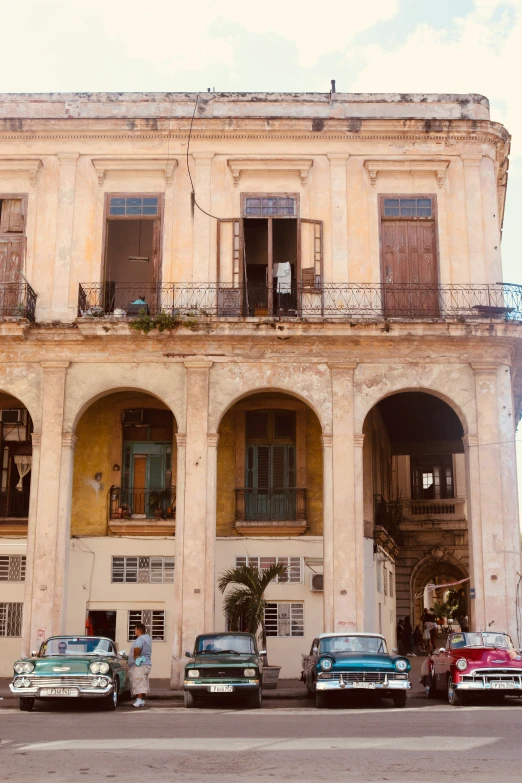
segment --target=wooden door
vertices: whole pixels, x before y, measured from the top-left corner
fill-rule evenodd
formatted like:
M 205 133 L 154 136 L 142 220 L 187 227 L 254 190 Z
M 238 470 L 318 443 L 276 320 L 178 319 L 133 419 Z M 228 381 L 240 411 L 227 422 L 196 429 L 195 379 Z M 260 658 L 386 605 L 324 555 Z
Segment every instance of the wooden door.
M 382 244 L 384 307 L 386 316 L 438 316 L 439 310 L 438 271 L 436 245 L 435 220 L 382 220 Z
M 134 499 L 134 503 L 133 514 L 145 514 L 145 498 L 147 482 L 147 456 L 143 454 L 135 454 L 133 458 L 133 477 Z

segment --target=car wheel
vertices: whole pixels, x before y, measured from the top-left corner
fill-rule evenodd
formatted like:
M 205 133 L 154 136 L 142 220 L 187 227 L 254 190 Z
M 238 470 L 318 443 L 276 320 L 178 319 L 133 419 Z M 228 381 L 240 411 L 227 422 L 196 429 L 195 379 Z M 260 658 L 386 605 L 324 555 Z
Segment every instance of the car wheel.
M 394 708 L 403 708 L 406 706 L 407 696 L 406 691 L 399 691 L 393 694 L 392 699 L 393 697 Z
M 192 692 L 185 690 L 184 693 L 184 706 L 187 708 L 195 708 L 196 706 L 196 698 L 194 694 Z
M 32 711 L 35 702 L 35 698 L 23 697 L 19 697 L 19 709 L 22 711 Z
M 254 693 L 249 694 L 248 703 L 249 708 L 253 709 L 257 709 L 261 708 L 262 704 L 262 695 L 261 686 L 253 692 Z
M 448 703 L 452 706 L 461 706 L 463 703 L 462 695 L 454 688 L 453 680 L 450 676 L 448 679 Z
M 430 675 L 424 678 L 424 684 L 426 696 L 429 699 L 435 699 L 436 697 L 435 681 L 434 677 L 430 674 Z
M 112 692 L 104 698 L 103 703 L 103 709 L 107 711 L 113 711 L 117 708 L 118 704 L 119 696 L 119 683 L 116 678 Z
M 328 704 L 328 698 L 326 693 L 321 691 L 316 690 L 315 695 L 315 705 L 317 709 L 326 708 Z

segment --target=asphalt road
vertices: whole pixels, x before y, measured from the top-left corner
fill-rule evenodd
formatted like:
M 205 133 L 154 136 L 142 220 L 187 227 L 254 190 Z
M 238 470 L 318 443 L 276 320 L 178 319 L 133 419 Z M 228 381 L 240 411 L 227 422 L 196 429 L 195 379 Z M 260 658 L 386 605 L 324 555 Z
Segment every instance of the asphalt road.
M 454 781 L 520 781 L 522 777 L 522 700 L 507 700 L 504 706 L 483 705 L 454 709 L 443 703 L 412 700 L 406 709 L 396 709 L 383 703 L 353 708 L 344 703 L 320 712 L 309 706 L 283 706 L 255 711 L 227 708 L 190 710 L 156 702 L 144 711 L 121 706 L 116 713 L 104 713 L 89 705 L 66 705 L 58 709 L 46 707 L 24 714 L 15 709 L 0 709 L 0 766 L 2 780 L 20 783 L 95 781 L 214 783 L 294 781 L 400 781 L 404 783 Z

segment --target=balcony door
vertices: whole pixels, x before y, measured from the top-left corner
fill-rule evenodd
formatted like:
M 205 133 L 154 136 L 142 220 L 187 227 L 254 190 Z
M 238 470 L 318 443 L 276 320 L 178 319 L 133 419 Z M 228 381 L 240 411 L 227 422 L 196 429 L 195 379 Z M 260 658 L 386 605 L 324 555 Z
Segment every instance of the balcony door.
M 440 311 L 439 304 L 439 277 L 436 236 L 435 198 L 427 196 L 411 197 L 381 196 L 381 237 L 383 300 L 383 306 L 386 317 L 401 317 L 438 316 Z
M 275 445 L 250 445 L 247 450 L 246 475 L 246 509 L 247 519 L 265 520 L 290 519 L 295 518 L 295 490 L 295 466 L 295 445 Z
M 148 517 L 154 516 L 155 509 L 161 506 L 162 496 L 168 488 L 167 483 L 167 472 L 169 464 L 169 448 L 167 444 L 143 443 L 136 442 L 125 445 L 126 484 L 127 482 L 128 503 L 131 507 L 131 514 Z

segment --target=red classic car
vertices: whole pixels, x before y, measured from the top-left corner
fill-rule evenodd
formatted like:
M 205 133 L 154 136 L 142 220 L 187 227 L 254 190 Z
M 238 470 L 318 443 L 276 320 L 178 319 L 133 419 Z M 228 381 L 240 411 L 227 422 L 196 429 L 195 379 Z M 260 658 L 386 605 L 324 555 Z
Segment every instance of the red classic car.
M 421 681 L 425 688 L 428 698 L 436 698 L 439 692 L 446 692 L 450 705 L 457 706 L 464 703 L 471 693 L 480 693 L 501 699 L 505 695 L 522 695 L 522 655 L 514 646 L 510 636 L 504 633 L 492 632 L 463 632 L 449 634 L 446 647 L 435 651 L 424 661 L 421 671 Z

